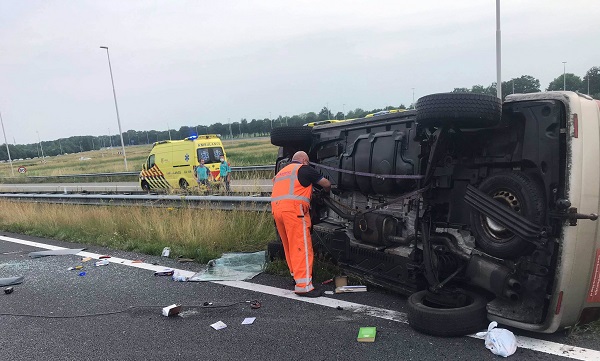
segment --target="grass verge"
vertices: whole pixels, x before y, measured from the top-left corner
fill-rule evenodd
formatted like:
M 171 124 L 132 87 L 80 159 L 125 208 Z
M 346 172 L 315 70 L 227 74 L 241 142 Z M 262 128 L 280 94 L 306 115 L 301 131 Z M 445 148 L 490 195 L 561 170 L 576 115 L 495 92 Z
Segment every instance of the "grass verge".
M 211 259 L 218 258 L 225 252 L 249 252 L 265 250 L 268 242 L 276 237 L 270 212 L 223 211 L 209 209 L 203 210 L 187 208 L 117 207 L 103 207 L 68 205 L 40 204 L 0 201 L 0 230 L 73 242 L 97 245 L 114 249 L 139 252 L 151 255 L 159 255 L 165 246 L 171 247 L 171 254 L 176 257 L 180 255 L 204 263 Z

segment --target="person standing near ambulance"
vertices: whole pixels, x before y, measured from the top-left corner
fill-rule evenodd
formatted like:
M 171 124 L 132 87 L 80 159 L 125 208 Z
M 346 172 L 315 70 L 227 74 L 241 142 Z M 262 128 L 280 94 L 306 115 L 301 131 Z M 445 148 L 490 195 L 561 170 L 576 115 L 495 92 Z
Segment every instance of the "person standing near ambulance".
M 220 158 L 220 177 L 221 179 L 224 183 L 226 188 L 226 192 L 230 194 L 230 177 L 231 169 L 229 165 L 225 160 L 225 159 L 222 155 Z
M 313 185 L 319 185 L 328 193 L 331 187 L 331 183 L 313 168 L 309 166 L 309 157 L 305 152 L 300 151 L 293 155 L 292 162 L 278 172 L 273 179 L 273 185 L 271 197 L 271 208 L 278 232 L 282 240 L 286 261 L 295 282 L 295 293 L 300 296 L 307 297 L 317 297 L 321 295 L 320 291 L 315 289 L 312 283 L 313 251 L 310 232 L 311 228 L 311 221 L 309 211 Z

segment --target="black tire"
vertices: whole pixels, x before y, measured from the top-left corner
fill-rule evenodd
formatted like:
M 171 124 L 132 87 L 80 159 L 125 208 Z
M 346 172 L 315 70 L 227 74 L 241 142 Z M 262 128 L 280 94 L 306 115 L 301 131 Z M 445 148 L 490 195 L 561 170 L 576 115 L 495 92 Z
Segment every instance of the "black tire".
M 283 245 L 278 239 L 277 241 L 272 241 L 268 243 L 266 255 L 268 261 L 281 260 L 279 259 L 285 260 L 285 255 Z
M 146 192 L 150 192 L 150 186 L 148 182 L 144 181 L 141 184 L 141 186 L 142 190 Z
M 429 291 L 426 290 L 413 293 L 408 299 L 408 322 L 412 328 L 420 332 L 431 335 L 448 337 L 465 335 L 486 329 L 487 323 L 487 313 L 486 309 L 487 301 L 485 297 L 472 292 L 463 291 L 471 303 L 463 307 L 453 308 L 438 308 L 428 303 L 426 297 Z
M 308 150 L 312 141 L 312 127 L 296 126 L 286 126 L 288 127 L 283 127 L 272 129 L 271 134 L 271 143 L 274 145 L 284 147 L 291 147 L 300 150 Z
M 533 177 L 521 172 L 508 172 L 493 175 L 487 178 L 479 185 L 478 189 L 511 208 L 522 216 L 535 223 L 542 224 L 545 218 L 545 197 L 543 189 Z M 507 259 L 513 259 L 533 250 L 534 245 L 526 240 L 517 236 L 475 209 L 471 209 L 470 218 L 472 230 L 475 236 L 478 248 L 495 257 Z
M 419 98 L 416 104 L 416 109 L 417 113 L 416 118 L 417 123 L 424 126 L 439 126 L 447 124 L 461 128 L 482 128 L 495 126 L 500 123 L 502 112 L 502 104 L 501 100 L 494 96 L 481 94 L 463 93 L 440 93 L 426 96 Z
M 189 184 L 188 183 L 185 179 L 180 179 L 179 184 L 180 188 L 184 190 L 188 188 Z

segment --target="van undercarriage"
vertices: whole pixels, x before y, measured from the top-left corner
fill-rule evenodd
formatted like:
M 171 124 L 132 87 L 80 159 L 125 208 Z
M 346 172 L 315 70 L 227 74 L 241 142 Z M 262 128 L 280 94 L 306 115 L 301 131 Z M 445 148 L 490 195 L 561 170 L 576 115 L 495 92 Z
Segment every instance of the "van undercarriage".
M 289 133 L 294 129 L 273 130 L 272 143 L 281 146 L 277 170 L 286 165 L 296 150 L 307 150 L 312 164 L 334 185 L 330 195 L 315 192 L 312 203 L 313 239 L 316 248 L 330 255 L 348 271 L 362 276 L 370 282 L 409 296 L 409 322 L 417 330 L 436 335 L 459 335 L 479 330 L 489 317 L 523 324 L 542 324 L 548 314 L 557 266 L 560 262 L 558 250 L 564 227 L 581 219 L 594 219 L 594 215 L 578 214 L 567 199 L 568 149 L 567 108 L 560 100 L 548 99 L 501 103 L 497 98 L 483 95 L 451 93 L 432 95 L 419 99 L 416 110 L 308 128 L 294 128 L 298 135 L 290 141 Z M 438 326 L 445 316 L 448 325 Z

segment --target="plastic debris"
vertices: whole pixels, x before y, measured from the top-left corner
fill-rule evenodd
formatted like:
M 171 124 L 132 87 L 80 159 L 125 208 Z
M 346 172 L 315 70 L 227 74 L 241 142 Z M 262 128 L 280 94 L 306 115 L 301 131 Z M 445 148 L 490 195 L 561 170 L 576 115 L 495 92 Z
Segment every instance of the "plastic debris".
M 20 276 L 18 277 L 0 278 L 0 287 L 7 286 L 16 285 L 22 283 L 24 278 L 22 277 L 24 276 Z
M 324 294 L 328 295 L 332 295 L 335 293 L 332 291 L 325 291 Z
M 158 271 L 154 273 L 154 276 L 173 276 L 174 274 L 174 270 L 169 268 L 167 268 L 162 271 Z
M 81 259 L 81 262 L 87 262 L 93 259 L 90 257 L 85 257 Z
M 181 282 L 187 282 L 189 278 L 189 277 L 186 276 L 179 272 L 174 272 L 174 273 L 172 277 L 173 282 L 174 281 Z
M 103 255 L 98 258 L 100 259 L 107 259 L 112 257 L 107 255 Z
M 104 266 L 109 264 L 110 262 L 107 260 L 103 260 L 95 262 L 95 266 Z
M 4 293 L 6 294 L 10 294 L 13 293 L 14 289 L 13 287 L 8 287 L 4 289 Z
M 227 327 L 227 325 L 221 321 L 219 321 L 215 323 L 210 325 L 213 329 L 218 330 L 219 330 L 223 329 Z
M 86 273 L 87 272 L 83 271 L 79 273 L 78 276 L 82 276 L 80 277 L 86 276 Z
M 163 316 L 168 317 L 174 316 L 179 314 L 180 313 L 182 308 L 181 305 L 174 304 L 163 308 L 162 311 Z
M 170 253 L 170 247 L 164 247 L 164 250 L 163 248 L 161 256 L 164 257 L 169 257 Z
M 180 263 L 182 263 L 195 262 L 195 260 L 190 258 L 179 258 L 178 261 Z
M 335 283 L 335 287 L 337 288 L 345 286 L 348 284 L 348 280 L 347 276 L 338 276 L 334 278 Z
M 479 337 L 484 337 L 485 347 L 490 350 L 493 354 L 498 355 L 503 357 L 507 357 L 515 353 L 517 346 L 516 338 L 512 332 L 508 330 L 500 328 L 495 328 L 499 325 L 495 320 L 489 324 L 487 332 L 480 332 L 476 334 Z
M 333 282 L 335 280 L 332 278 L 327 280 L 326 280 L 321 283 L 323 285 L 325 285 Z
M 48 256 L 70 255 L 74 255 L 84 250 L 85 249 L 58 249 L 60 250 L 38 251 L 34 252 L 30 252 L 28 255 L 32 258 L 36 258 Z
M 335 289 L 335 293 L 349 293 L 362 292 L 366 292 L 367 290 L 366 286 L 361 285 L 351 286 L 345 285 L 347 286 L 338 287 Z
M 68 270 L 79 270 L 83 269 L 83 266 L 79 265 L 74 267 L 69 267 Z
M 241 324 L 244 325 L 249 325 L 253 324 L 256 319 L 256 317 L 248 317 L 243 320 Z
M 143 263 L 143 261 L 141 260 L 134 260 L 130 262 L 133 264 L 134 263 Z

